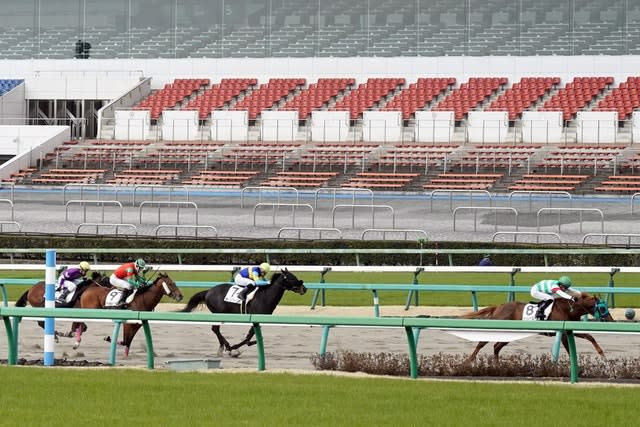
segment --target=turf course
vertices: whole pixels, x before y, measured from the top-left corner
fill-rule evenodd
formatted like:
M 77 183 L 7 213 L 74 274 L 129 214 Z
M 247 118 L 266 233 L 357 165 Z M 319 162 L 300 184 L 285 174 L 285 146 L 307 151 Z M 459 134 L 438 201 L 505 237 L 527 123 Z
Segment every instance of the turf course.
M 0 426 L 191 426 L 428 426 L 510 426 L 577 425 L 580 420 L 591 425 L 626 425 L 637 417 L 640 411 L 635 406 L 639 387 L 618 387 L 589 384 L 573 385 L 562 383 L 487 383 L 398 379 L 392 378 L 270 373 L 184 373 L 120 369 L 49 368 L 0 366 L 2 412 Z M 542 398 L 547 402 L 543 413 L 536 410 L 535 402 Z

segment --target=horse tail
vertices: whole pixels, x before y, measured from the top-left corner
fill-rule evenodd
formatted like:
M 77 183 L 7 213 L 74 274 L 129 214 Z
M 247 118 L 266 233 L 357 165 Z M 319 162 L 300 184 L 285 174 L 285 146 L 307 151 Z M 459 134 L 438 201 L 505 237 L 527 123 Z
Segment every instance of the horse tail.
M 204 290 L 193 295 L 190 299 L 187 304 L 183 309 L 179 310 L 179 312 L 189 312 L 193 311 L 196 307 L 205 301 L 206 293 L 207 295 L 208 290 Z
M 17 307 L 25 307 L 27 303 L 27 299 L 29 290 L 26 290 L 22 295 L 16 302 L 15 305 Z
M 497 307 L 498 306 L 490 306 L 477 311 L 475 311 L 467 313 L 461 316 L 461 318 L 472 319 L 489 319 L 493 318 L 493 315 Z

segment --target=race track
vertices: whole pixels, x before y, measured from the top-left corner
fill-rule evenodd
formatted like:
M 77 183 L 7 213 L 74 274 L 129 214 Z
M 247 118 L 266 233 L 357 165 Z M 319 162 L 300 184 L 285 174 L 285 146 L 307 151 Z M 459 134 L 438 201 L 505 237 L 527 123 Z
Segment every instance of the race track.
M 265 325 L 262 329 L 265 342 L 266 370 L 275 369 L 315 370 L 309 358 L 319 352 L 323 328 L 318 326 L 277 326 Z M 176 359 L 209 359 L 217 357 L 217 341 L 208 324 L 173 324 L 156 322 L 151 324 L 154 343 L 156 369 L 167 369 L 166 361 Z M 347 350 L 361 352 L 407 354 L 407 343 L 404 330 L 400 328 L 371 328 L 337 327 L 330 330 L 327 351 Z M 92 322 L 84 336 L 79 350 L 73 350 L 73 339 L 61 338 L 55 349 L 55 357 L 70 360 L 108 363 L 110 344 L 102 339 L 113 332 L 112 323 Z M 437 330 L 423 330 L 418 345 L 418 355 L 429 355 L 441 353 L 456 355 L 468 355 L 476 344 Z M 597 334 L 596 338 L 609 358 L 640 357 L 640 335 Z M 43 331 L 31 320 L 24 320 L 20 326 L 19 357 L 29 360 L 43 359 Z M 284 306 L 277 309 L 275 314 L 372 316 L 372 308 L 320 307 L 312 310 L 307 307 L 290 307 Z M 510 343 L 503 351 L 502 355 L 517 354 L 549 354 L 554 339 L 537 335 Z M 116 366 L 147 367 L 146 349 L 143 331 L 141 329 L 134 339 L 129 357 L 124 359 L 122 347 L 118 349 Z M 400 307 L 381 307 L 381 316 L 452 315 L 460 314 L 466 309 L 456 309 L 421 307 L 411 309 L 407 312 Z M 255 346 L 244 350 L 239 358 L 224 356 L 221 362 L 221 369 L 257 369 L 257 352 Z M 223 325 L 222 330 L 232 344 L 242 339 L 247 331 L 247 325 Z M 578 354 L 592 355 L 596 354 L 590 343 L 576 339 Z M 0 340 L 0 357 L 5 359 L 7 352 L 7 340 Z M 57 321 L 55 329 L 67 331 L 70 325 L 69 321 Z M 176 310 L 177 306 L 161 303 L 162 309 Z M 617 309 L 613 311 L 614 317 L 622 318 L 622 309 Z M 491 346 L 487 346 L 480 354 L 491 354 Z

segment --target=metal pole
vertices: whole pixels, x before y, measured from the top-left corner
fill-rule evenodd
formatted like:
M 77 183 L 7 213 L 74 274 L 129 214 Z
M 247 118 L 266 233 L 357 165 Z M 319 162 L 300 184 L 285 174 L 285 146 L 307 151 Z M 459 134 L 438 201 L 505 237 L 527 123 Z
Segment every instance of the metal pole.
M 56 255 L 56 251 L 49 249 L 46 253 L 45 284 L 45 308 L 55 308 Z M 44 366 L 53 366 L 55 363 L 55 318 L 47 317 L 45 320 L 44 347 Z

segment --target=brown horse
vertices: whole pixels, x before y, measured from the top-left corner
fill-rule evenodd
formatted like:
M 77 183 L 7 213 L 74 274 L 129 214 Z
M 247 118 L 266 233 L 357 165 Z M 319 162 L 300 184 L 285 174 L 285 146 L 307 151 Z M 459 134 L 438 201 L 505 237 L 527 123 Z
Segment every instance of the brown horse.
M 596 297 L 582 292 L 582 296 L 575 302 L 564 299 L 555 299 L 552 309 L 547 320 L 566 321 L 578 321 L 583 316 L 589 314 L 601 321 L 614 321 L 608 309 L 606 302 L 600 300 Z M 494 306 L 490 306 L 476 312 L 469 312 L 460 318 L 473 319 L 516 320 L 522 320 L 522 316 L 526 303 L 516 301 Z M 604 356 L 604 352 L 593 337 L 588 334 L 580 334 L 576 333 L 575 336 L 590 341 L 599 355 Z M 478 353 L 488 342 L 479 342 L 472 354 L 466 359 L 465 364 L 475 360 Z M 494 345 L 494 358 L 498 362 L 500 350 L 508 344 L 508 342 L 496 342 Z M 566 351 L 569 352 L 567 336 L 563 334 L 562 339 L 562 343 Z M 552 334 L 544 333 L 542 335 L 550 336 Z
M 126 308 L 131 310 L 140 311 L 153 311 L 164 295 L 168 295 L 178 302 L 182 300 L 183 296 L 176 284 L 166 273 L 160 273 L 152 283 L 148 286 L 139 288 L 132 302 Z M 98 286 L 90 286 L 82 295 L 80 299 L 80 308 L 88 308 L 101 309 L 105 308 L 105 302 L 107 295 L 111 289 L 106 287 Z M 123 329 L 123 340 L 118 343 L 125 347 L 125 356 L 128 356 L 131 343 L 134 337 L 141 325 L 138 323 L 125 323 Z
M 45 281 L 39 281 L 21 295 L 14 305 L 17 307 L 24 307 L 28 304 L 33 307 L 44 307 L 45 303 Z M 90 286 L 95 285 L 103 278 L 101 272 L 93 271 L 91 277 L 78 284 L 75 292 L 71 301 L 66 307 L 79 307 L 80 295 Z M 70 332 L 66 333 L 55 331 L 55 338 L 57 342 L 59 336 L 68 337 L 76 336 L 76 342 L 74 345 L 74 350 L 79 346 L 81 333 L 87 331 L 87 324 L 80 322 L 73 322 Z M 38 321 L 39 326 L 44 328 L 44 321 Z

